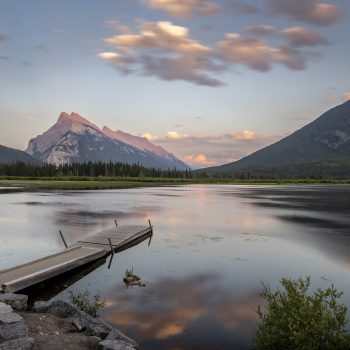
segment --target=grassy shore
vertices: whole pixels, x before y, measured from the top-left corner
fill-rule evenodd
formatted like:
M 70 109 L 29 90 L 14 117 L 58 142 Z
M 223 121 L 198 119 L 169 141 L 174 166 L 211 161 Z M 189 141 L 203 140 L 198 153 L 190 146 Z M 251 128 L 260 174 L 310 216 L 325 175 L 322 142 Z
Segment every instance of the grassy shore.
M 290 184 L 350 184 L 350 180 L 326 180 L 304 179 L 231 179 L 227 180 L 209 179 L 189 179 L 167 178 L 142 178 L 120 177 L 44 177 L 40 178 L 16 177 L 0 177 L 0 192 L 13 191 L 27 191 L 50 190 L 83 190 L 106 189 L 117 189 L 143 187 L 153 187 L 175 185 L 200 184 Z M 1 190 L 1 187 L 9 188 Z

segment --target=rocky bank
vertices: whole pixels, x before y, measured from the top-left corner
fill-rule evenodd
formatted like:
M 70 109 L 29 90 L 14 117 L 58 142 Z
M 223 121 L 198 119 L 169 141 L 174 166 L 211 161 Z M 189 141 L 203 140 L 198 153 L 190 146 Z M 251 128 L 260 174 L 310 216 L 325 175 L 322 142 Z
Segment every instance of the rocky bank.
M 48 301 L 50 302 L 36 301 L 31 310 L 27 310 L 27 306 L 28 296 L 10 293 L 0 294 L 0 350 L 59 350 L 63 349 L 68 350 L 83 350 L 87 349 L 108 350 L 133 350 L 138 349 L 137 343 L 118 330 L 112 327 L 99 318 L 94 318 L 80 310 L 72 304 L 60 300 Z

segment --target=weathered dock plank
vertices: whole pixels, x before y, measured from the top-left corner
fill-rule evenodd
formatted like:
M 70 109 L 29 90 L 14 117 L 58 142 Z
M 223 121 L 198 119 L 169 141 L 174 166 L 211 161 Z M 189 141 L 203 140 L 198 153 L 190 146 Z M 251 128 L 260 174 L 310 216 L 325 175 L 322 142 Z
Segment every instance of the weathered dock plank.
M 77 246 L 43 258 L 5 270 L 0 271 L 0 280 L 1 290 L 4 292 L 12 292 L 23 289 L 31 285 L 38 283 L 67 271 L 70 270 L 106 255 L 106 250 L 99 248 L 82 247 Z
M 114 250 L 116 251 L 120 248 L 129 244 L 133 241 L 138 239 L 144 236 L 147 238 L 152 232 L 152 227 L 148 227 L 136 225 L 128 226 L 120 226 L 105 230 L 99 232 L 91 236 L 85 238 L 78 241 L 75 245 L 86 246 L 100 246 L 107 249 L 108 253 L 111 253 L 111 249 L 109 241 L 110 240 L 112 244 Z
M 117 226 L 97 233 L 82 239 L 70 247 L 64 250 L 46 257 L 24 264 L 0 271 L 0 292 L 14 292 L 44 281 L 87 264 L 109 254 L 113 251 L 120 251 L 132 246 L 151 236 L 153 232 L 152 226 L 129 225 L 131 226 Z

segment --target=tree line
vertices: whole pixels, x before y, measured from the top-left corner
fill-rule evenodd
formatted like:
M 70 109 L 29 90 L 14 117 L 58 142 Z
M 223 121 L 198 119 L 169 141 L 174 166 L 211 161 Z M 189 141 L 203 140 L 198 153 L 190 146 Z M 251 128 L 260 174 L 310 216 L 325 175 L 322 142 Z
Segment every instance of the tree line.
M 8 164 L 0 164 L 0 176 L 14 176 L 37 177 L 50 177 L 71 176 L 100 177 L 98 176 L 115 177 L 149 177 L 182 178 L 192 178 L 196 175 L 189 169 L 183 170 L 179 170 L 175 168 L 165 170 L 158 168 L 148 168 L 139 164 L 130 164 L 119 162 L 90 162 L 66 164 L 57 165 L 48 163 L 38 165 L 17 161 L 19 162 Z
M 168 178 L 199 179 L 230 180 L 279 179 L 288 179 L 345 180 L 350 179 L 350 162 L 334 162 L 312 163 L 299 164 L 279 166 L 274 167 L 270 166 L 251 167 L 229 173 L 223 172 L 212 173 L 208 172 L 204 169 L 193 170 L 163 169 L 153 167 L 149 168 L 139 164 L 131 164 L 119 162 L 88 162 L 56 165 L 47 163 L 37 165 L 19 161 L 15 163 L 5 164 L 0 164 L 0 176 L 39 177 L 62 177 L 66 176 L 73 177 L 141 177 Z

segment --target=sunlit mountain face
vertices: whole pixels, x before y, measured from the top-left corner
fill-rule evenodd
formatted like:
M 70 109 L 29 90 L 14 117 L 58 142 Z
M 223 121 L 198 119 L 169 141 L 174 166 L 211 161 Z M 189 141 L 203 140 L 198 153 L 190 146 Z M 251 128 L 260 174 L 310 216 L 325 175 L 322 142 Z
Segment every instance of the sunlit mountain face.
M 66 163 L 96 161 L 109 162 L 121 162 L 133 164 L 138 163 L 145 166 L 166 169 L 186 169 L 190 168 L 186 164 L 164 149 L 151 143 L 145 138 L 134 136 L 120 131 L 114 132 L 106 127 L 102 129 L 76 113 L 70 114 L 63 112 L 53 126 L 42 134 L 30 140 L 26 152 L 32 156 L 44 162 L 52 163 L 57 165 Z

